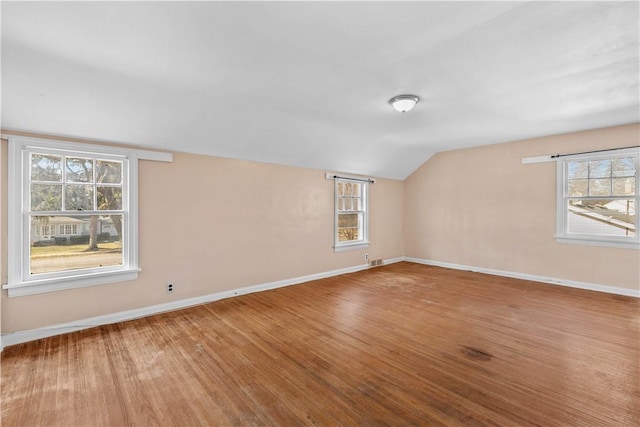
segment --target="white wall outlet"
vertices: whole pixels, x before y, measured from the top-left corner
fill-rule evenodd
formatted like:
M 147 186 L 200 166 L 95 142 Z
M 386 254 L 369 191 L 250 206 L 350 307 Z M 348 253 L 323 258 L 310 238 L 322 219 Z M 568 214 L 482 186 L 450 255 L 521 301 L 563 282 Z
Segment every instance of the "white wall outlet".
M 166 286 L 166 292 L 169 293 L 173 293 L 175 289 L 175 287 L 173 283 L 167 283 Z
M 369 253 L 365 253 L 364 256 L 365 261 L 367 261 L 369 259 L 368 254 Z

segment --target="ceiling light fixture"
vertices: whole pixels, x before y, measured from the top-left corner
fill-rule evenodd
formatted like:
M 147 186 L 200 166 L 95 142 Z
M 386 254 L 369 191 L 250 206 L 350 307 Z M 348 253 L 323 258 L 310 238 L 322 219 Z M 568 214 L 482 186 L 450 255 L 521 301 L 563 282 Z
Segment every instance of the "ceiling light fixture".
M 390 99 L 389 102 L 393 107 L 397 111 L 404 113 L 411 110 L 419 102 L 419 97 L 414 95 L 399 95 Z

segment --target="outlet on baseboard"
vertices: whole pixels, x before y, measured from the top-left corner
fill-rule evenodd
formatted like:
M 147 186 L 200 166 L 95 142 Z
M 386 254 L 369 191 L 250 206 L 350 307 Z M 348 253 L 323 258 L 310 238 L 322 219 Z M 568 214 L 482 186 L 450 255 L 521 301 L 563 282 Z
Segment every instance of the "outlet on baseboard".
M 166 292 L 169 293 L 173 293 L 175 289 L 175 287 L 173 283 L 167 283 L 166 286 Z

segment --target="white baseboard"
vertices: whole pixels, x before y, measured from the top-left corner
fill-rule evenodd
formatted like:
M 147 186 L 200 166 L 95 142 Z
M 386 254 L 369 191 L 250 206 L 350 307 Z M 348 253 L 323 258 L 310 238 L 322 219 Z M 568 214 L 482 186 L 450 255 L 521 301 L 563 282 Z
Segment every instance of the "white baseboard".
M 399 257 L 386 260 L 383 260 L 383 265 L 386 265 L 401 262 L 405 261 L 405 257 L 403 256 L 404 257 Z
M 104 315 L 81 320 L 44 327 L 31 330 L 21 331 L 0 335 L 0 350 L 7 346 L 77 331 L 93 327 L 135 319 L 207 303 L 231 297 L 293 285 L 359 271 L 369 268 L 367 264 L 354 266 L 295 278 L 272 282 L 215 293 L 187 299 Z M 553 278 L 527 274 L 464 265 L 410 257 L 399 257 L 385 260 L 384 265 L 405 261 L 459 270 L 463 270 L 528 280 L 582 289 L 635 297 L 640 297 L 640 290 L 635 290 Z
M 404 261 L 441 267 L 489 274 L 551 284 L 575 288 L 640 298 L 640 290 L 637 290 L 583 282 L 548 277 L 500 270 L 471 266 L 418 258 L 408 257 L 404 257 Z
M 8 346 L 77 331 L 93 327 L 131 320 L 211 302 L 231 297 L 293 285 L 359 271 L 369 268 L 368 263 L 355 266 L 304 276 L 235 289 L 151 306 L 104 315 L 76 321 L 48 326 L 35 329 L 4 334 L 0 336 L 0 350 Z M 383 261 L 388 264 L 404 261 L 404 256 Z

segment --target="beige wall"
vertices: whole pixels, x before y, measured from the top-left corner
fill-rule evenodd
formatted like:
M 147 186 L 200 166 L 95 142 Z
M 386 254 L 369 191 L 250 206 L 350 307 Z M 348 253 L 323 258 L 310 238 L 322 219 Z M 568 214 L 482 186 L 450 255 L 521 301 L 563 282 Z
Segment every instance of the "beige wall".
M 440 153 L 435 155 L 405 181 L 405 256 L 465 265 L 631 289 L 640 289 L 640 250 L 571 245 L 556 243 L 554 238 L 556 223 L 556 162 L 521 165 L 523 157 L 630 146 L 639 144 L 640 125 L 630 125 Z
M 333 253 L 333 182 L 325 179 L 322 171 L 179 153 L 174 153 L 174 163 L 140 162 L 140 277 L 135 281 L 12 298 L 2 292 L 0 312 L 2 333 L 20 331 L 244 287 L 334 270 L 363 264 L 365 251 L 373 258 L 411 257 L 638 290 L 640 279 L 640 251 L 559 244 L 555 242 L 555 163 L 521 165 L 522 157 L 634 145 L 639 143 L 639 124 L 447 152 L 436 154 L 404 182 L 379 178 L 370 190 L 370 248 Z M 0 212 L 2 281 L 6 284 L 6 145 L 3 141 Z M 171 280 L 176 286 L 176 293 L 166 294 L 165 283 Z
M 8 333 L 66 322 L 254 285 L 365 264 L 364 253 L 368 252 L 371 257 L 394 258 L 404 254 L 402 226 L 403 182 L 378 178 L 370 188 L 370 248 L 337 253 L 333 252 L 333 181 L 325 179 L 323 171 L 297 168 L 174 152 L 174 163 L 141 161 L 139 165 L 139 259 L 142 270 L 137 280 L 133 281 L 37 295 L 10 298 L 2 291 L 2 333 Z M 177 290 L 172 294 L 165 293 L 165 284 L 168 280 L 175 284 Z

